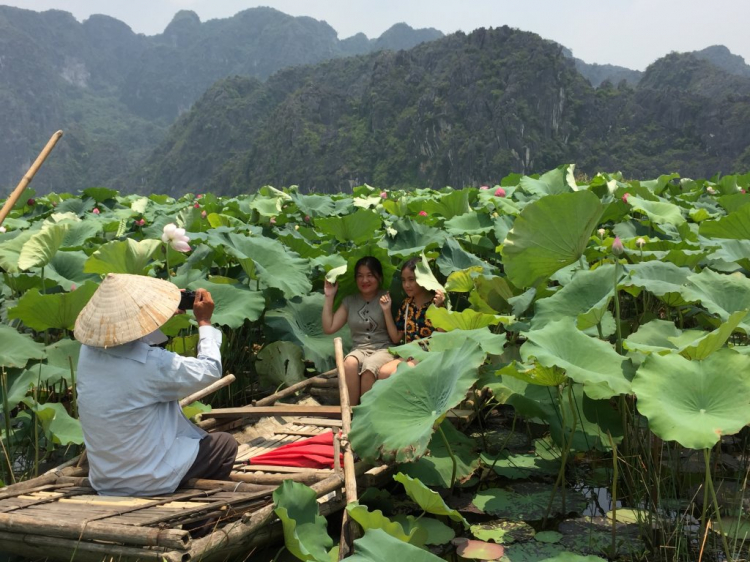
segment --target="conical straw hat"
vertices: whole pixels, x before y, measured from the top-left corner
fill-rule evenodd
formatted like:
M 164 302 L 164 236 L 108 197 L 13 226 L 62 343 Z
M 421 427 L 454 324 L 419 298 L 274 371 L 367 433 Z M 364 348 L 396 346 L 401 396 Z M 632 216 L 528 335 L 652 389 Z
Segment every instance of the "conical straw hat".
M 112 347 L 134 341 L 156 330 L 172 317 L 180 302 L 181 292 L 175 285 L 167 281 L 144 276 L 109 273 L 76 319 L 74 334 L 76 339 L 86 345 L 98 347 Z

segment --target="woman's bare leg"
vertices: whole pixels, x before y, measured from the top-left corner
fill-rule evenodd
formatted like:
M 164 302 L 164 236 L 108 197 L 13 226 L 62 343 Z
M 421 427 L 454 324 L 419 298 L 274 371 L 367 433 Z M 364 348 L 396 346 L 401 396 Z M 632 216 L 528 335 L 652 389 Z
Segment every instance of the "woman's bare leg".
M 375 376 L 370 370 L 363 372 L 360 376 L 360 396 L 369 391 L 373 386 L 376 380 Z
M 383 365 L 380 369 L 378 376 L 378 380 L 386 379 L 390 377 L 396 370 L 398 366 L 402 361 L 401 359 L 396 359 Z
M 354 357 L 347 357 L 344 363 L 345 376 L 347 384 L 350 403 L 351 406 L 358 405 L 361 391 L 359 370 L 359 361 Z

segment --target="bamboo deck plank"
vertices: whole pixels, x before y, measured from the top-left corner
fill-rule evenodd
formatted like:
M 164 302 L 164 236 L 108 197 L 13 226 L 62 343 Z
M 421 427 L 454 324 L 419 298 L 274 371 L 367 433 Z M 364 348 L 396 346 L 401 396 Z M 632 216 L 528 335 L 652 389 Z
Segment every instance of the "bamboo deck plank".
M 313 418 L 306 418 L 308 419 L 292 417 L 290 420 L 291 423 L 299 423 L 301 422 L 323 427 L 342 427 L 342 421 L 339 419 Z
M 224 408 L 212 410 L 205 415 L 215 418 L 257 417 L 274 416 L 282 416 L 286 415 L 318 417 L 324 418 L 329 417 L 335 418 L 340 417 L 341 413 L 340 406 L 314 406 L 296 405 L 283 404 L 285 405 L 265 406 L 248 406 L 236 408 Z

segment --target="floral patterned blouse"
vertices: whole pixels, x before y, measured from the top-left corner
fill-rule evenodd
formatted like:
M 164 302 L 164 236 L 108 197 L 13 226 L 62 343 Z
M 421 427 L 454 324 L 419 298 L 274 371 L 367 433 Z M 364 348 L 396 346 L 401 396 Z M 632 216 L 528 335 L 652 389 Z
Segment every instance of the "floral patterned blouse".
M 398 330 L 404 332 L 405 343 L 424 338 L 429 337 L 435 330 L 430 321 L 426 319 L 426 312 L 432 303 L 430 299 L 420 307 L 415 305 L 413 297 L 406 297 L 400 307 L 397 314 L 395 323 Z

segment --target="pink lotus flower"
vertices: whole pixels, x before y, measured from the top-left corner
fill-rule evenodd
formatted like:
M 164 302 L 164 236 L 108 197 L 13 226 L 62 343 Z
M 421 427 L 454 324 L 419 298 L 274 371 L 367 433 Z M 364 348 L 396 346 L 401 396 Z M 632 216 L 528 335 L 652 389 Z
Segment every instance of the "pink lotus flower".
M 617 256 L 618 256 L 622 255 L 624 251 L 624 247 L 621 240 L 620 240 L 619 236 L 616 236 L 612 244 L 612 252 Z
M 423 210 L 418 213 L 419 216 L 427 216 L 427 212 Z
M 495 196 L 500 197 L 504 197 L 506 196 L 506 192 L 502 187 L 498 187 L 495 191 L 494 194 Z
M 100 210 L 96 207 L 92 209 L 92 213 L 96 214 L 96 215 L 100 214 Z
M 198 194 L 196 197 L 196 199 L 200 199 L 204 196 L 202 194 Z
M 386 191 L 382 191 L 380 194 L 380 196 L 382 199 L 386 199 L 388 196 L 387 192 Z
M 483 185 L 478 188 L 481 190 L 489 190 L 489 186 L 485 185 Z
M 186 252 L 191 250 L 189 243 L 189 238 L 185 233 L 185 228 L 178 228 L 173 222 L 164 226 L 163 233 L 161 238 L 163 242 L 169 244 L 175 250 L 181 252 Z
M 146 223 L 145 218 L 144 220 L 143 218 L 138 221 L 137 222 L 138 226 L 144 226 Z
M 207 213 L 204 209 L 201 213 L 201 216 L 204 220 L 207 216 Z
M 194 209 L 195 207 L 196 209 L 200 208 L 200 204 L 199 203 L 195 203 L 194 205 Z
M 629 196 L 630 198 L 630 193 L 626 192 L 622 197 L 622 201 L 625 203 L 629 202 L 628 201 Z
M 746 190 L 744 189 L 740 189 L 741 193 L 744 194 L 746 193 Z
M 73 284 L 71 286 L 70 292 L 71 290 L 71 292 L 76 290 L 76 286 L 77 285 Z

